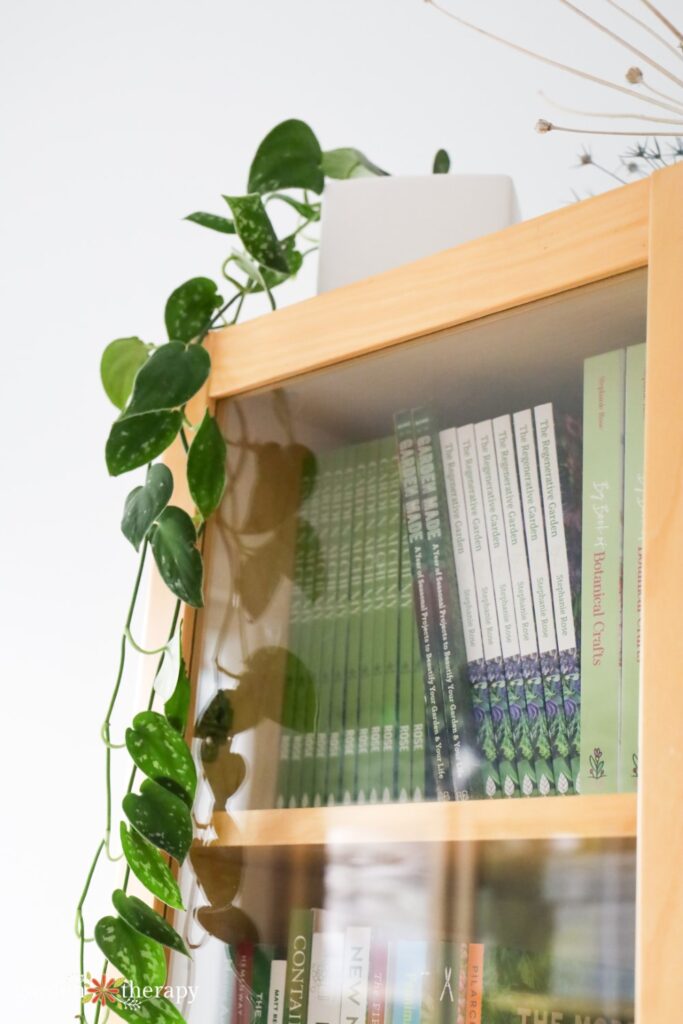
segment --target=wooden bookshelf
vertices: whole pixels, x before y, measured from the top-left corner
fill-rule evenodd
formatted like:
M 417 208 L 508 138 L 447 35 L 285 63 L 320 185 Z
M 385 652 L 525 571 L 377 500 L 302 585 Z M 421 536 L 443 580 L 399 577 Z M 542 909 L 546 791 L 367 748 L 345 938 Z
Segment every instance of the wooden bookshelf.
M 413 845 L 462 852 L 443 857 L 449 885 L 466 894 L 477 882 L 465 867 L 473 847 L 506 850 L 505 841 L 521 840 L 552 851 L 554 840 L 586 841 L 593 857 L 609 856 L 612 842 L 636 849 L 636 1018 L 640 1024 L 667 1024 L 678 1017 L 683 1000 L 680 951 L 683 946 L 683 884 L 679 866 L 683 852 L 683 688 L 679 679 L 683 656 L 681 580 L 683 571 L 683 165 L 658 172 L 651 178 L 340 290 L 216 333 L 209 339 L 213 370 L 205 392 L 188 413 L 197 423 L 206 407 L 270 401 L 275 389 L 289 402 L 297 432 L 320 428 L 321 435 L 369 437 L 393 410 L 431 399 L 483 418 L 529 403 L 528 377 L 534 371 L 544 400 L 579 399 L 577 369 L 585 356 L 641 341 L 647 321 L 647 355 L 644 612 L 640 717 L 639 794 L 449 804 L 426 803 L 270 810 L 245 810 L 245 801 L 216 812 L 203 838 L 222 850 L 249 851 L 265 859 L 259 890 L 244 890 L 265 917 L 279 894 L 267 854 L 305 857 L 315 848 L 317 870 L 324 870 L 328 849 Z M 202 681 L 220 682 L 210 657 L 211 607 L 185 617 L 183 640 L 198 707 L 207 701 Z M 163 588 L 152 583 L 150 647 L 164 642 L 171 603 Z M 252 779 L 277 756 L 275 729 L 250 767 Z M 204 540 L 207 565 L 217 564 L 224 541 L 213 523 Z M 183 454 L 178 445 L 167 454 L 178 481 L 184 480 Z M 173 501 L 190 506 L 180 484 Z M 217 592 L 225 603 L 230 596 L 223 580 Z

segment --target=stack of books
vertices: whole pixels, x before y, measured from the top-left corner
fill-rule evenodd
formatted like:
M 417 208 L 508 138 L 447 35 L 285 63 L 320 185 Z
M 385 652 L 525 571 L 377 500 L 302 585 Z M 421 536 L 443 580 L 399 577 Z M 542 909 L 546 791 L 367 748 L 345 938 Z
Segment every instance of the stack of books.
M 277 786 L 278 807 L 431 799 L 450 800 L 596 792 L 635 788 L 637 773 L 637 721 L 642 573 L 642 501 L 645 345 L 595 356 L 584 363 L 584 422 L 544 404 L 490 420 L 439 431 L 429 410 L 415 409 L 395 416 L 395 435 L 311 456 L 303 470 L 290 618 L 288 665 Z
M 366 926 L 337 927 L 326 911 L 295 909 L 291 912 L 286 960 L 276 946 L 245 943 L 228 948 L 232 969 L 228 1002 L 231 1024 L 466 1024 L 559 1024 L 565 1022 L 627 1024 L 633 1020 L 633 971 L 613 965 L 557 962 L 550 948 L 540 952 L 511 949 L 488 943 L 405 939 L 387 941 L 382 932 Z

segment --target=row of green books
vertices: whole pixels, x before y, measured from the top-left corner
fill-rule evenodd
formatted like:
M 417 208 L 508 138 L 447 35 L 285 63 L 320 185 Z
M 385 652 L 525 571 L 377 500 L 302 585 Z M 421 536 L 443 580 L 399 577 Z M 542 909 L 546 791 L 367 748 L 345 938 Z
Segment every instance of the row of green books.
M 291 912 L 286 958 L 276 946 L 245 942 L 228 949 L 231 965 L 228 996 L 229 1024 L 566 1024 L 627 1024 L 633 1020 L 633 970 L 613 965 L 559 962 L 549 950 L 538 952 L 512 949 L 488 943 L 446 941 L 429 943 L 422 939 L 390 939 L 379 930 L 363 926 L 340 927 L 326 911 L 295 909 Z
M 324 453 L 304 466 L 290 617 L 289 660 L 277 787 L 277 806 L 314 806 L 353 802 L 567 794 L 634 788 L 637 771 L 637 721 L 642 569 L 642 496 L 644 400 L 644 349 L 643 345 L 593 357 L 584 364 L 584 423 L 545 404 L 478 423 L 439 431 L 429 410 L 409 410 L 395 416 L 395 436 Z

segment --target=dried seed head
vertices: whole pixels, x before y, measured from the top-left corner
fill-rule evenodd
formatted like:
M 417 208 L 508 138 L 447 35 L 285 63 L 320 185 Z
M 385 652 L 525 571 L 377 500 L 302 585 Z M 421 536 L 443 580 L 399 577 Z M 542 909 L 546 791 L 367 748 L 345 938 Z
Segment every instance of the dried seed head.
M 635 66 L 629 68 L 626 74 L 626 80 L 631 84 L 641 84 L 644 78 L 642 70 Z
M 553 130 L 553 126 L 551 122 L 550 122 L 545 119 L 540 119 L 536 122 L 535 129 L 539 134 L 545 134 Z
M 579 156 L 579 162 L 581 166 L 589 165 L 593 163 L 593 159 L 592 155 L 590 151 L 585 148 Z

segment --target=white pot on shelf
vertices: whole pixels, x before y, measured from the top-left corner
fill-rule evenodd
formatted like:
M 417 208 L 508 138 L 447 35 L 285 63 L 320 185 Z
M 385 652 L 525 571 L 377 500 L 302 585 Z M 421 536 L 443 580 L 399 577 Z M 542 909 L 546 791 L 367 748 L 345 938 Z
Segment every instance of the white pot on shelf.
M 318 291 L 323 292 L 381 272 L 504 228 L 519 220 L 519 208 L 512 178 L 502 175 L 463 175 L 446 174 L 408 177 L 395 176 L 365 177 L 343 181 L 327 181 L 322 206 L 321 231 L 318 278 Z

